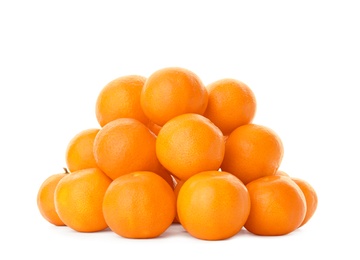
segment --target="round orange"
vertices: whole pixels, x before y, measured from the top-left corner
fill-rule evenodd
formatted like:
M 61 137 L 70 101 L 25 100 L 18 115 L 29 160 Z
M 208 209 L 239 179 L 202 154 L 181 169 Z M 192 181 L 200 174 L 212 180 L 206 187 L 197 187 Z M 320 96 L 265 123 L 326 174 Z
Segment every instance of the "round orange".
M 178 181 L 177 181 L 175 185 L 174 190 L 176 200 L 177 202 L 178 195 L 182 186 L 185 182 L 186 181 L 180 180 Z M 174 223 L 180 223 L 177 211 L 176 209 L 176 214 L 175 216 Z
M 218 240 L 230 238 L 240 231 L 248 217 L 250 210 L 250 200 L 248 192 L 244 184 L 232 174 L 226 172 L 212 171 L 206 171 L 194 175 L 183 184 L 178 195 L 177 204 L 177 209 L 179 220 L 185 229 L 193 236 L 200 239 L 209 240 Z
M 119 118 L 132 118 L 136 119 L 145 124 L 148 124 L 148 119 L 145 115 L 141 107 L 140 100 L 140 96 L 143 86 L 145 82 L 146 78 L 138 75 L 129 75 L 117 78 L 113 80 L 103 87 L 97 98 L 96 103 L 96 117 L 99 123 L 102 127 L 109 122 Z
M 274 175 L 260 178 L 249 183 L 246 186 L 250 196 L 251 208 L 250 213 L 244 227 L 250 232 L 257 235 L 275 236 L 288 234 L 298 228 L 304 219 L 306 212 L 306 203 L 304 195 L 300 188 L 289 177 Z
M 258 178 L 275 174 L 281 163 L 283 156 L 283 146 L 280 138 L 274 131 L 267 127 L 254 124 L 247 124 L 237 128 L 231 133 L 226 141 L 225 154 L 221 167 L 222 170 L 230 172 L 236 176 L 245 184 L 249 183 L 249 182 Z
M 224 157 L 225 145 L 224 138 L 220 129 L 213 124 L 210 120 L 198 114 L 190 114 L 181 115 L 174 118 L 169 121 L 163 126 L 158 135 L 156 142 L 156 154 L 161 164 L 179 179 L 185 180 L 198 172 L 210 170 L 218 170 Z
M 94 156 L 98 167 L 112 179 L 114 179 L 122 175 L 136 171 L 152 171 L 157 169 L 159 163 L 156 157 L 155 147 L 156 137 L 145 125 L 135 119 L 127 118 L 121 118 L 112 121 L 104 126 L 99 132 L 94 141 Z
M 152 238 L 160 236 L 171 224 L 175 216 L 175 207 L 176 209 L 175 196 L 173 190 L 163 178 L 153 172 L 141 171 L 124 175 L 114 180 L 109 187 L 105 195 L 103 203 L 103 210 L 105 219 L 110 229 L 119 235 L 128 238 Z
M 220 128 L 224 135 L 228 135 L 239 126 L 251 123 L 255 115 L 256 109 L 256 101 L 254 93 L 247 85 L 240 81 L 233 79 L 221 79 L 207 86 L 208 94 L 209 92 L 208 104 L 204 116 L 208 118 L 216 125 Z
M 93 232 L 102 230 L 108 227 L 107 226 L 102 211 L 102 203 L 104 195 L 112 180 L 97 168 L 90 168 L 73 172 L 67 175 L 60 180 L 55 190 L 55 195 L 54 197 L 56 210 L 61 220 L 69 227 L 80 232 Z
M 301 223 L 300 227 L 307 223 L 310 220 L 314 214 L 317 208 L 318 200 L 317 194 L 314 188 L 306 181 L 302 179 L 292 177 L 291 179 L 299 186 L 303 193 L 305 197 L 306 203 L 307 208 L 305 217 L 302 223 Z
M 90 168 L 97 167 L 93 152 L 93 146 L 94 140 L 96 136 L 100 129 L 87 129 L 80 132 L 73 137 L 68 144 L 65 157 L 67 166 L 70 172 L 76 171 L 78 170 Z
M 176 116 L 187 113 L 194 113 L 203 114 L 206 108 L 208 98 L 208 94 L 205 87 L 198 76 L 189 70 L 182 68 L 170 67 L 172 68 L 163 68 L 153 73 L 145 82 L 141 95 L 141 105 L 144 112 L 151 121 L 160 126 L 162 126 L 171 119 Z
M 54 174 L 48 177 L 41 185 L 38 192 L 37 197 L 37 205 L 39 210 L 41 214 L 48 222 L 57 226 L 63 226 L 65 225 L 58 215 L 55 208 L 54 194 L 58 183 L 63 177 L 65 177 L 68 172 L 65 167 L 65 173 Z

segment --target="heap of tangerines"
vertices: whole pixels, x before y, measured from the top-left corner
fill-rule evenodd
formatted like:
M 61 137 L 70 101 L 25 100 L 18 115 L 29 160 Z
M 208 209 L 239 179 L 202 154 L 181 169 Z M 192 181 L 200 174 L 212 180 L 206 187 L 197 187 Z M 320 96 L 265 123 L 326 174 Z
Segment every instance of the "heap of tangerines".
M 56 226 L 65 225 L 79 232 L 96 232 L 108 228 L 124 238 L 154 238 L 166 231 L 172 223 L 180 223 L 191 236 L 207 240 L 218 240 L 232 237 L 243 228 L 256 235 L 285 235 L 304 225 L 313 215 L 317 206 L 317 195 L 312 186 L 304 180 L 291 177 L 279 169 L 284 153 L 282 142 L 278 135 L 270 128 L 252 123 L 256 110 L 256 99 L 251 89 L 243 82 L 233 79 L 222 79 L 205 86 L 197 75 L 187 69 L 173 67 L 157 70 L 147 78 L 137 75 L 122 76 L 111 81 L 101 90 L 96 101 L 96 117 L 100 127 L 80 131 L 70 140 L 66 150 L 66 173 L 53 174 L 42 183 L 37 198 L 38 209 L 45 219 Z

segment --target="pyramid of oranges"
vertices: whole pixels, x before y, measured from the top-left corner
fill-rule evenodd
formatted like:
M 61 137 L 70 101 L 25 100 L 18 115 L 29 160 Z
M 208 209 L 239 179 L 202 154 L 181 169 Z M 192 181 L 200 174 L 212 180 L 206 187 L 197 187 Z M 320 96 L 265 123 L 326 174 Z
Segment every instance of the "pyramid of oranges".
M 42 184 L 38 192 L 37 204 L 41 214 L 49 222 L 58 226 L 65 225 L 79 232 L 94 232 L 108 229 L 125 238 L 154 238 L 160 236 L 173 224 L 179 224 L 193 237 L 206 240 L 222 240 L 236 235 L 243 228 L 253 234 L 267 236 L 285 235 L 304 225 L 313 215 L 317 207 L 317 195 L 312 186 L 303 179 L 295 178 L 279 170 L 284 152 L 281 138 L 269 127 L 252 123 L 256 110 L 256 100 L 253 91 L 241 81 L 228 78 L 219 80 L 205 86 L 196 74 L 184 68 L 169 67 L 155 71 L 147 78 L 137 75 L 129 75 L 116 78 L 102 88 L 96 100 L 95 116 L 99 124 L 98 128 L 85 129 L 75 135 L 68 143 L 65 157 L 67 166 L 64 173 L 50 175 Z

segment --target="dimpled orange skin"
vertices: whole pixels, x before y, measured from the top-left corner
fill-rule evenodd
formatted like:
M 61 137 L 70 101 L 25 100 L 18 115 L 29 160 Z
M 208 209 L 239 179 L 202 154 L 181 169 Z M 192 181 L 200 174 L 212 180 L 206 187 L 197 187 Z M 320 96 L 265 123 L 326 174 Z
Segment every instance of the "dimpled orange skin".
M 135 119 L 127 118 L 121 118 L 112 121 L 103 127 L 99 132 L 94 141 L 94 157 L 99 168 L 113 180 L 122 175 L 135 171 L 148 170 L 153 171 L 157 169 L 159 163 L 156 157 L 155 145 L 156 137 L 145 125 Z
M 288 234 L 298 228 L 304 219 L 306 212 L 306 203 L 304 195 L 300 188 L 290 178 L 285 176 L 274 175 L 260 178 L 249 183 L 246 186 L 250 196 L 251 206 L 250 213 L 244 227 L 250 232 L 257 235 L 270 236 L 275 236 Z
M 108 83 L 101 91 L 98 96 L 96 102 L 96 117 L 101 127 L 102 127 L 109 122 L 119 118 L 132 118 L 136 119 L 145 124 L 147 124 L 149 120 L 145 115 L 141 107 L 140 100 L 140 95 L 144 84 L 147 78 L 137 75 L 129 75 L 117 78 Z
M 248 217 L 250 210 L 250 200 L 248 192 L 244 184 L 237 178 L 231 174 L 226 172 L 212 171 L 205 171 L 197 174 L 188 179 L 182 186 L 178 195 L 177 204 L 177 211 L 180 222 L 187 231 L 193 236 L 200 239 L 209 240 L 220 240 L 230 238 L 240 231 Z
M 251 181 L 265 176 L 274 175 L 279 167 L 282 160 L 284 151 L 281 139 L 279 137 L 274 131 L 267 127 L 254 124 L 248 124 L 236 128 L 229 136 L 226 141 L 225 154 L 221 167 L 222 170 L 230 172 L 239 178 L 245 185 Z
M 307 223 L 310 220 L 314 214 L 317 208 L 318 200 L 317 194 L 314 188 L 306 181 L 302 179 L 298 178 L 291 177 L 291 178 L 300 188 L 304 194 L 306 201 L 307 209 L 305 217 L 303 221 L 300 226 L 300 227 Z
M 97 167 L 93 152 L 93 146 L 94 140 L 96 136 L 100 129 L 87 129 L 80 132 L 73 137 L 69 142 L 66 151 L 66 156 L 65 154 L 66 162 L 67 166 L 70 172 L 76 171 L 78 170 Z
M 61 220 L 69 227 L 80 232 L 95 232 L 107 228 L 107 225 L 103 216 L 102 207 L 102 203 L 104 195 L 112 180 L 97 168 L 91 168 L 73 172 L 67 175 L 60 180 L 55 190 L 55 206 Z
M 154 72 L 145 82 L 141 95 L 141 105 L 146 116 L 153 122 L 159 126 L 163 126 L 167 121 L 176 116 L 187 113 L 194 113 L 203 114 L 206 108 L 208 99 L 208 92 L 198 76 L 189 70 L 182 68 L 170 67 L 168 68 L 164 68 Z
M 207 86 L 208 94 L 209 92 L 208 104 L 204 116 L 208 118 L 216 125 L 220 128 L 224 135 L 228 135 L 236 128 L 242 125 L 251 123 L 255 115 L 256 109 L 256 101 L 255 96 L 251 89 L 247 85 L 240 81 L 233 79 L 221 79 Z
M 63 226 L 65 225 L 58 215 L 55 208 L 55 204 L 54 197 L 55 189 L 58 183 L 62 178 L 66 176 L 66 174 L 64 173 L 58 173 L 60 174 L 55 174 L 48 177 L 42 184 L 38 192 L 37 198 L 37 202 L 38 208 L 42 216 L 50 223 L 57 226 Z
M 224 138 L 220 129 L 213 124 L 209 119 L 197 114 L 183 114 L 172 119 L 163 126 L 158 135 L 156 142 L 156 154 L 161 164 L 179 179 L 184 180 L 199 172 L 209 170 L 218 170 L 224 157 L 225 145 Z
M 106 221 L 110 229 L 119 235 L 128 238 L 152 238 L 160 236 L 171 224 L 175 216 L 176 202 L 173 190 L 163 178 L 152 172 L 141 171 L 124 175 L 114 180 L 106 192 L 103 203 L 103 210 Z

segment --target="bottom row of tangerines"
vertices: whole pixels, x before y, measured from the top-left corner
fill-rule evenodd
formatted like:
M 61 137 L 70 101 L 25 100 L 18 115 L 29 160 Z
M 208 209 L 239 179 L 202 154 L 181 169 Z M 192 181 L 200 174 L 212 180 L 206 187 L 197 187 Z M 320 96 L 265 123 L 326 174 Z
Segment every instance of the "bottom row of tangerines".
M 162 177 L 152 172 L 143 171 L 130 173 L 112 180 L 99 169 L 92 168 L 69 173 L 64 173 L 52 175 L 42 184 L 38 193 L 37 201 L 40 212 L 45 219 L 56 226 L 65 225 L 79 232 L 94 232 L 109 228 L 120 236 L 128 238 L 152 238 L 160 236 L 173 222 L 179 222 L 189 234 L 196 238 L 208 240 L 217 240 L 230 238 L 236 234 L 244 227 L 251 233 L 259 235 L 285 235 L 304 225 L 313 215 L 317 206 L 317 196 L 311 185 L 303 180 L 290 177 L 285 172 L 279 171 L 274 175 L 260 178 L 245 185 L 236 177 L 230 173 L 219 171 L 207 171 L 196 174 L 184 182 L 179 180 L 174 189 Z

